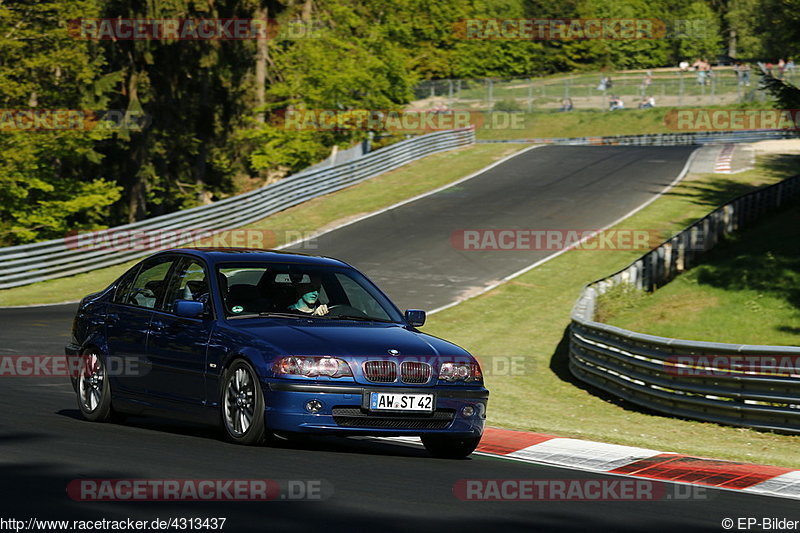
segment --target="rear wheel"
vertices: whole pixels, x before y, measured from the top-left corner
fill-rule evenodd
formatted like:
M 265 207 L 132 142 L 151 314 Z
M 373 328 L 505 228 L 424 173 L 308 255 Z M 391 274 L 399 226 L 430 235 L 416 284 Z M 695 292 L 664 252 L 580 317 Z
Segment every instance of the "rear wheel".
M 452 459 L 463 459 L 470 455 L 477 447 L 482 437 L 472 437 L 464 438 L 435 435 L 427 435 L 421 437 L 422 442 L 425 447 L 434 457 Z
M 264 400 L 261 387 L 254 370 L 250 364 L 243 360 L 236 360 L 226 371 L 223 378 L 223 386 L 221 406 L 222 412 L 222 421 L 229 439 L 238 444 L 251 445 L 259 444 L 264 441 L 266 433 L 264 419 Z
M 103 359 L 99 353 L 93 350 L 81 356 L 76 386 L 77 401 L 82 414 L 87 420 L 98 422 L 104 422 L 109 420 L 113 417 L 114 413 L 111 403 L 111 389 Z

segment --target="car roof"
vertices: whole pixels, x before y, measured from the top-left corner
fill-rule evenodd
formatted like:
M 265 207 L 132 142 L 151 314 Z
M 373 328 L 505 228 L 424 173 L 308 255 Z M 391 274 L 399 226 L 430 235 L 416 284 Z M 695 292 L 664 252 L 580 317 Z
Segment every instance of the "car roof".
M 324 266 L 350 267 L 347 263 L 333 258 L 322 256 L 317 256 L 296 252 L 290 252 L 266 249 L 226 247 L 188 247 L 165 250 L 157 255 L 175 252 L 201 257 L 211 264 L 235 262 L 261 262 L 294 263 Z

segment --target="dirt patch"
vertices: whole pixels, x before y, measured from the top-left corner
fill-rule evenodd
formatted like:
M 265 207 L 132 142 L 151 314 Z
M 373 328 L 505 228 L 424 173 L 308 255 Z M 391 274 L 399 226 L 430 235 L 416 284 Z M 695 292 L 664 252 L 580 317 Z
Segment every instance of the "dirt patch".
M 704 293 L 693 293 L 676 295 L 665 298 L 659 303 L 656 318 L 662 319 L 668 316 L 674 316 L 678 315 L 685 316 L 695 314 L 703 310 L 718 304 L 718 298 Z
M 800 139 L 782 139 L 780 140 L 767 140 L 754 143 L 752 145 L 757 154 L 800 154 Z

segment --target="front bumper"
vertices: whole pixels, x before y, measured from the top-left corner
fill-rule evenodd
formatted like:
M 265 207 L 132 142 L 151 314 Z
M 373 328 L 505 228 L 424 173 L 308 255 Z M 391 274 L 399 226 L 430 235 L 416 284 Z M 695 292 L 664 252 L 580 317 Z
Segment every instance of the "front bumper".
M 479 437 L 483 433 L 489 391 L 482 387 L 441 386 L 437 387 L 402 387 L 303 383 L 285 380 L 270 380 L 264 382 L 265 407 L 265 421 L 268 427 L 275 431 L 326 434 L 400 436 L 417 436 L 429 434 L 444 434 L 456 437 Z M 434 413 L 375 413 L 368 410 L 368 392 L 393 392 L 407 394 L 434 393 L 435 407 Z M 318 400 L 323 408 L 317 413 L 310 413 L 305 406 L 310 400 Z M 463 407 L 472 406 L 474 413 L 468 417 L 463 412 Z

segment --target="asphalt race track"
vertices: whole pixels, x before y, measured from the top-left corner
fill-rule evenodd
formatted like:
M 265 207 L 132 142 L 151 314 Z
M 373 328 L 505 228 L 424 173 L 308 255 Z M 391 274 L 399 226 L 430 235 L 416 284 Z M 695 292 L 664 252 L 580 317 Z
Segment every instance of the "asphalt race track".
M 62 378 L 5 378 L 0 389 L 0 492 L 3 496 L 0 518 L 77 520 L 227 517 L 223 531 L 365 531 L 386 533 L 404 531 L 715 531 L 722 531 L 722 518 L 755 517 L 795 518 L 796 501 L 707 489 L 701 499 L 686 501 L 674 498 L 657 501 L 463 502 L 453 495 L 453 486 L 461 479 L 606 480 L 609 476 L 479 456 L 461 461 L 432 459 L 420 447 L 396 442 L 327 438 L 260 448 L 241 447 L 223 442 L 214 429 L 154 419 L 131 418 L 124 424 L 94 424 L 81 420 L 70 385 Z M 450 245 L 450 234 L 462 228 L 599 228 L 621 216 L 662 190 L 681 170 L 690 152 L 688 148 L 550 147 L 532 150 L 478 177 L 418 201 L 336 230 L 319 238 L 319 252 L 341 258 L 366 271 L 404 307 L 435 308 L 539 260 L 549 252 L 462 252 Z M 69 499 L 66 489 L 71 480 L 86 478 L 321 480 L 325 499 L 309 501 L 235 502 L 82 502 Z M 62 354 L 75 305 L 0 310 L 0 354 Z
M 599 229 L 625 215 L 661 191 L 678 176 L 693 147 L 651 147 L 645 148 L 548 146 L 534 149 L 511 159 L 481 175 L 431 195 L 325 234 L 316 239 L 314 253 L 336 257 L 351 263 L 372 278 L 402 308 L 435 309 L 470 294 L 550 255 L 555 250 L 460 250 L 453 242 L 453 233 L 462 230 L 496 229 L 551 230 L 584 230 Z

